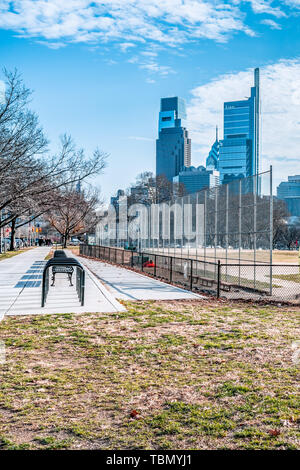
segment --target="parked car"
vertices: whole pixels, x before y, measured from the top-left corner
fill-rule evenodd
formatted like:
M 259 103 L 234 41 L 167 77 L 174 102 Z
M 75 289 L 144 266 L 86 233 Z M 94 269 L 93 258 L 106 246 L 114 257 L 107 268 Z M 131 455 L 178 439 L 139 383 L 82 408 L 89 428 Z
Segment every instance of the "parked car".
M 69 245 L 73 246 L 77 246 L 80 245 L 81 242 L 80 241 L 78 238 L 72 238 L 69 243 Z
M 2 249 L 8 251 L 10 247 L 10 238 L 6 237 L 7 238 L 2 238 Z
M 15 248 L 19 248 L 17 249 L 23 248 L 24 244 L 22 240 L 20 238 L 16 238 L 15 241 Z
M 8 250 L 10 245 L 8 241 L 4 238 L 2 238 L 1 241 L 1 251 L 6 251 Z

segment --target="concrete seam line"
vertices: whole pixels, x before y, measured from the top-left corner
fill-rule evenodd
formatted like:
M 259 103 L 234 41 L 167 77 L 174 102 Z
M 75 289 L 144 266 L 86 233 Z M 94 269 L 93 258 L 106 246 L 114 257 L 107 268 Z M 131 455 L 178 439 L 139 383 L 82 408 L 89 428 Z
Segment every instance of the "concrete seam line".
M 8 314 L 11 309 L 19 298 L 26 286 L 28 282 L 27 280 L 26 283 L 23 287 L 19 293 L 12 302 L 11 304 L 5 312 L 4 315 Z
M 93 276 L 98 278 L 98 277 L 85 263 L 81 261 L 84 266 L 85 266 L 87 274 L 95 286 L 113 307 L 116 311 L 116 312 L 120 312 L 120 310 L 119 305 L 123 307 L 126 312 L 126 308 L 115 299 L 110 293 L 106 291 L 105 287 L 100 284 L 96 283 L 92 276 L 91 276 L 89 272 L 91 272 Z M 74 258 L 77 258 L 76 254 Z M 111 295 L 112 299 L 108 297 L 110 297 Z
M 119 310 L 115 304 L 117 302 L 114 298 L 113 301 L 108 297 L 106 292 L 104 292 L 104 288 L 103 286 L 103 290 L 100 288 L 98 284 L 97 284 L 89 273 L 88 271 L 90 270 L 88 267 L 87 273 L 91 280 L 93 282 L 96 287 L 102 294 L 106 299 L 115 309 L 118 313 Z M 91 273 L 95 276 L 96 276 L 95 273 L 94 274 L 92 270 Z

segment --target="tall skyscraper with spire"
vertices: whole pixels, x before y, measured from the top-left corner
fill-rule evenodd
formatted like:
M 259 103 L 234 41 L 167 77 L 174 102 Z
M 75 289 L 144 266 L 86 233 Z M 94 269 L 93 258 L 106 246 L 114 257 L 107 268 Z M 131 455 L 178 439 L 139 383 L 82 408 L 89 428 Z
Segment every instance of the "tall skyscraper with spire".
M 218 138 L 218 126 L 216 126 L 216 138 L 214 143 L 212 146 L 208 156 L 206 160 L 206 169 L 209 170 L 218 170 L 219 166 L 219 156 L 220 142 Z
M 220 179 L 221 183 L 226 183 L 239 178 L 255 175 L 259 172 L 259 132 L 260 110 L 259 81 L 259 70 L 257 67 L 254 72 L 254 85 L 251 89 L 251 94 L 249 98 L 245 100 L 228 102 L 224 102 L 224 138 L 221 142 L 219 163 Z M 257 191 L 259 191 L 259 182 L 257 186 Z
M 191 165 L 191 140 L 188 136 L 188 132 L 186 128 L 182 126 L 182 119 L 186 119 L 186 114 L 185 101 L 178 97 L 173 97 L 169 98 L 162 98 L 159 116 L 159 124 L 158 126 L 159 136 L 156 142 L 156 176 L 163 175 L 172 182 L 174 176 L 178 175 L 183 166 L 188 167 Z

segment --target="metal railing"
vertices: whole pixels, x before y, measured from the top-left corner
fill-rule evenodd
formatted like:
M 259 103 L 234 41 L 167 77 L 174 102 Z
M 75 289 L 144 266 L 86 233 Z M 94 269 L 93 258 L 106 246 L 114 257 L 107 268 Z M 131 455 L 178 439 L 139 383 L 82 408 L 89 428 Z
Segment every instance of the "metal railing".
M 273 265 L 248 263 L 238 264 L 222 263 L 219 259 L 217 263 L 202 259 L 184 258 L 142 251 L 129 251 L 119 248 L 95 245 L 80 245 L 80 255 L 94 258 L 137 270 L 153 277 L 181 286 L 190 290 L 209 293 L 217 297 L 252 299 L 263 297 L 274 298 L 289 301 L 295 301 L 300 300 L 300 269 L 298 265 L 291 264 L 287 265 Z
M 80 304 L 81 304 L 82 307 L 84 305 L 85 285 L 85 272 L 81 265 L 76 267 L 76 289 Z
M 51 259 L 46 263 L 43 273 L 42 286 L 42 293 L 41 306 L 44 307 L 46 302 L 49 289 L 49 284 L 50 278 L 49 274 L 49 270 L 51 267 L 53 271 L 56 268 L 58 268 L 60 272 L 64 272 L 63 268 L 76 267 L 76 290 L 81 307 L 84 305 L 85 291 L 85 273 L 84 269 L 81 265 L 76 259 L 63 256 L 59 256 Z M 64 271 L 69 275 L 69 270 L 67 269 Z

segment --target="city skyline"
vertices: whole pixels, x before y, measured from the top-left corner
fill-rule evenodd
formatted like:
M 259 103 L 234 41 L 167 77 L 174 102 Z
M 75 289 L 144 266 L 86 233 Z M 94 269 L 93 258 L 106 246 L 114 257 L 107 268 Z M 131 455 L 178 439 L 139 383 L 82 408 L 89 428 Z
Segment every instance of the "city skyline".
M 259 67 L 261 72 L 262 108 L 262 166 L 264 170 L 273 164 L 275 186 L 290 175 L 297 173 L 299 165 L 300 127 L 300 67 L 299 8 L 295 2 L 282 2 L 280 6 L 272 2 L 229 2 L 226 8 L 220 4 L 216 10 L 212 2 L 170 1 L 161 5 L 156 0 L 145 2 L 127 2 L 126 9 L 118 2 L 101 2 L 102 11 L 97 11 L 98 2 L 69 2 L 67 6 L 54 1 L 50 2 L 1 2 L 0 14 L 1 63 L 9 69 L 16 67 L 23 75 L 26 85 L 34 90 L 32 108 L 38 112 L 41 122 L 51 142 L 51 149 L 57 149 L 59 135 L 64 132 L 71 133 L 78 145 L 91 150 L 98 144 L 102 150 L 110 154 L 109 163 L 104 176 L 97 179 L 107 199 L 120 187 L 129 186 L 138 172 L 155 169 L 155 142 L 160 98 L 164 96 L 182 96 L 187 102 L 187 126 L 192 142 L 192 165 L 203 165 L 214 140 L 216 123 L 222 133 L 222 102 L 241 99 L 248 96 L 253 67 Z

